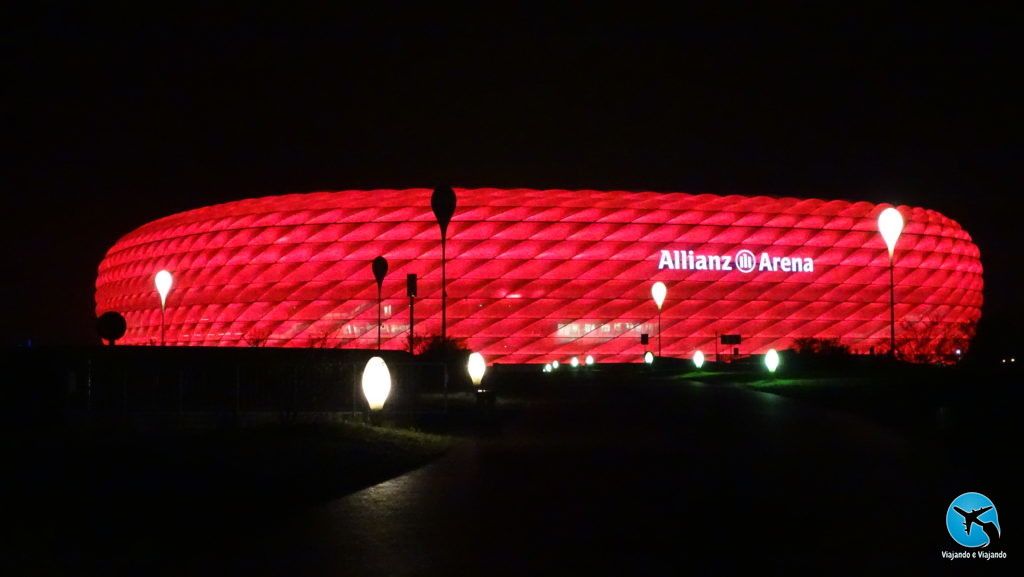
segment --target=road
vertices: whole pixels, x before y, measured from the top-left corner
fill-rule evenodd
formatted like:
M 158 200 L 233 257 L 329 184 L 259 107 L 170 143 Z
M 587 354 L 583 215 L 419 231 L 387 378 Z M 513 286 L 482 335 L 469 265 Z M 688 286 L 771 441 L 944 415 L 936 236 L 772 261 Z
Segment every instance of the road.
M 284 516 L 254 521 L 180 543 L 178 551 L 142 555 L 139 562 L 148 572 L 178 575 L 555 575 L 578 574 L 656 575 L 749 570 L 752 561 L 759 570 L 798 570 L 802 572 L 916 574 L 946 569 L 939 552 L 952 546 L 942 520 L 949 502 L 972 481 L 935 451 L 857 418 L 737 386 L 664 381 L 640 385 L 578 386 L 561 398 L 522 411 L 498 435 L 462 444 L 431 465 L 346 497 Z

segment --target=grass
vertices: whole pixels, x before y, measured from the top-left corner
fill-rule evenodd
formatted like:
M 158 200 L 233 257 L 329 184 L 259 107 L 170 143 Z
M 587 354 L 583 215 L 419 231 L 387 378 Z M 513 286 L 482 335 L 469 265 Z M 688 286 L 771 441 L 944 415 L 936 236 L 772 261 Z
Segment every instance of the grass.
M 2 483 L 5 500 L 54 504 L 101 501 L 116 509 L 127 500 L 152 500 L 187 508 L 193 503 L 228 509 L 258 498 L 266 507 L 288 507 L 341 496 L 423 465 L 449 448 L 451 438 L 419 431 L 354 423 L 334 423 L 314 425 L 277 425 L 204 432 L 178 432 L 144 435 L 113 431 L 86 431 L 4 435 L 1 444 L 8 472 Z

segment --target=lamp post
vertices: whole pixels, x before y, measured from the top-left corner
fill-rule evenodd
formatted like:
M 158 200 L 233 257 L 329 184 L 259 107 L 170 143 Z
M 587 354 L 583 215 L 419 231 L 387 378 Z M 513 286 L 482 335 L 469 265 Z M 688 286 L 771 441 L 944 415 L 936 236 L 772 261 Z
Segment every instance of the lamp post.
M 382 297 L 382 285 L 388 270 L 388 262 L 384 257 L 378 256 L 372 262 L 372 270 L 377 283 L 378 293 L 378 312 L 377 335 L 377 346 L 378 352 L 381 348 L 381 331 L 382 321 L 381 317 Z
M 894 252 L 896 244 L 903 228 L 904 222 L 901 214 L 896 208 L 890 207 L 882 211 L 878 218 L 878 227 L 888 250 L 890 274 L 890 358 L 896 358 L 894 295 Z
M 166 300 L 173 283 L 173 279 L 171 273 L 166 270 L 161 270 L 155 274 L 154 282 L 160 297 L 161 307 L 161 319 L 160 328 L 161 346 L 165 346 L 165 316 Z
M 371 411 L 378 411 L 382 409 L 389 395 L 391 388 L 391 379 L 389 370 L 384 360 L 376 356 L 369 359 L 363 371 L 361 380 L 362 390 Z
M 440 228 L 441 235 L 442 257 L 442 341 L 446 341 L 446 235 L 447 229 L 455 210 L 456 204 L 456 197 L 453 189 L 447 186 L 439 186 L 434 189 L 431 198 L 431 207 Z
M 482 379 L 486 371 L 486 361 L 480 352 L 474 352 L 469 357 L 467 365 L 467 370 L 473 385 L 478 388 L 481 386 Z
M 701 350 L 697 350 L 693 355 L 692 359 L 696 369 L 701 369 L 705 361 L 704 355 Z
M 409 309 L 410 313 L 409 318 L 410 327 L 409 332 L 409 354 L 414 355 L 414 299 L 417 295 L 417 276 L 415 273 L 407 274 L 407 294 L 409 298 Z
M 652 284 L 651 293 L 653 298 L 658 308 L 658 356 L 662 357 L 661 336 L 661 314 L 662 306 L 667 294 L 667 287 L 663 282 L 659 281 Z
M 446 285 L 446 238 L 447 228 L 455 211 L 456 203 L 456 196 L 454 190 L 447 186 L 439 186 L 434 189 L 431 198 L 431 207 L 440 228 L 442 252 L 442 329 L 441 333 L 444 398 L 444 410 L 447 414 L 448 372 L 448 345 L 446 333 L 446 302 L 447 298 Z
M 780 358 L 778 352 L 774 348 L 770 348 L 767 352 L 765 356 L 764 361 L 766 367 L 770 373 L 774 374 L 776 370 L 780 363 Z

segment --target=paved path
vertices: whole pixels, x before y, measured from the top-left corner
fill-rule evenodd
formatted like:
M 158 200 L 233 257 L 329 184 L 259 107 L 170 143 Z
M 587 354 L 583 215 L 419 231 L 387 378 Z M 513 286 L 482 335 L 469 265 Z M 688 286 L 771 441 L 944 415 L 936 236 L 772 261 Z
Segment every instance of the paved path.
M 512 575 L 571 574 L 664 575 L 711 571 L 742 571 L 752 559 L 758 568 L 811 569 L 830 574 L 853 572 L 916 574 L 941 568 L 940 551 L 948 546 L 942 519 L 959 480 L 932 454 L 864 421 L 734 386 L 713 386 L 677 381 L 642 387 L 610 386 L 576 390 L 574 398 L 522 414 L 497 437 L 459 447 L 431 465 L 311 510 L 255 528 L 240 541 L 226 542 L 217 555 L 173 569 L 174 574 L 303 575 Z

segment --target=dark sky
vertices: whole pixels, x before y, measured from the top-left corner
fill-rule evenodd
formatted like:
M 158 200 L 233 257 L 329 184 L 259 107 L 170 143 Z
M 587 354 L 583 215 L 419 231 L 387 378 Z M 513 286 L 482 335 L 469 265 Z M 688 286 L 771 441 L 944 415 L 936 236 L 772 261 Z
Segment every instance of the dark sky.
M 1021 312 L 1015 231 L 1024 164 L 1021 22 L 1010 11 L 834 12 L 802 4 L 755 13 L 558 15 L 545 11 L 439 15 L 388 4 L 377 13 L 293 14 L 212 11 L 160 14 L 56 5 L 11 17 L 0 26 L 4 63 L 0 95 L 3 104 L 4 300 L 3 343 L 94 343 L 93 283 L 98 262 L 118 237 L 149 221 L 181 210 L 258 195 L 352 188 L 435 186 L 554 187 L 786 195 L 902 203 L 936 209 L 962 224 L 981 248 L 986 283 L 982 341 L 995 353 L 1020 337 Z

